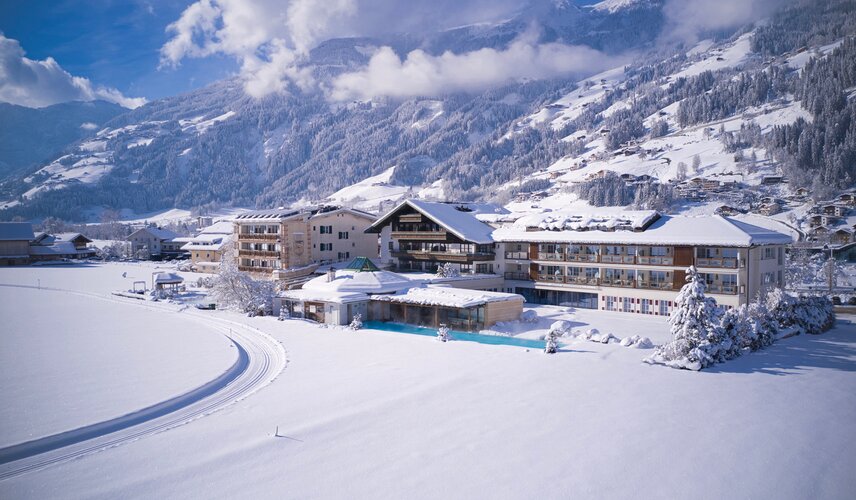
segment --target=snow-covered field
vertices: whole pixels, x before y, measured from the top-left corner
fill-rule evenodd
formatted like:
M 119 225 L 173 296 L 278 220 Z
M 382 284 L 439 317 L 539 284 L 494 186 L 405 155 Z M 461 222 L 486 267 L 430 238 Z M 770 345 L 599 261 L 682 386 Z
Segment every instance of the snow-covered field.
M 0 286 L 0 316 L 4 317 L 0 361 L 0 390 L 4 403 L 0 408 L 0 446 L 6 446 L 79 427 L 86 424 L 120 416 L 167 399 L 202 385 L 222 373 L 234 363 L 237 355 L 225 337 L 211 333 L 210 329 L 182 315 L 59 292 Z M 0 271 L 0 281 L 6 282 L 5 272 Z M 193 357 L 193 363 L 187 363 L 188 355 Z
M 823 335 L 788 338 L 765 350 L 698 373 L 644 364 L 640 360 L 651 351 L 577 341 L 553 356 L 522 348 L 461 342 L 439 343 L 428 337 L 376 331 L 321 328 L 307 322 L 245 317 L 217 310 L 211 317 L 247 323 L 279 340 L 287 352 L 288 366 L 271 384 L 235 405 L 180 427 L 0 482 L 2 498 L 177 498 L 363 498 L 639 498 L 851 498 L 854 491 L 856 382 L 856 318 L 840 318 L 838 327 Z M 85 269 L 31 268 L 0 270 L 0 282 L 30 284 L 37 279 L 60 288 L 93 290 L 121 286 L 123 269 L 145 274 L 146 266 L 112 264 Z M 578 318 L 622 337 L 658 327 L 634 317 L 585 311 Z M 55 310 L 58 320 L 81 320 L 74 307 Z M 183 352 L 187 365 L 200 363 L 196 350 Z M 182 313 L 166 314 L 163 321 L 180 321 Z M 567 311 L 538 308 L 542 316 Z M 91 273 L 92 279 L 79 279 L 81 271 Z M 59 292 L 33 291 L 43 297 Z

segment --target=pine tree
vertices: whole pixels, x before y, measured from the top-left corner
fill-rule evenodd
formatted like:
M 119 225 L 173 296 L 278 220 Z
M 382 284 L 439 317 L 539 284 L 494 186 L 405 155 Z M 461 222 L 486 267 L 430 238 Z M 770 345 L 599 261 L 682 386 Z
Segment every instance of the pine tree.
M 350 330 L 358 330 L 362 328 L 363 327 L 362 316 L 360 313 L 355 313 L 349 326 Z
M 439 328 L 438 327 L 437 337 L 436 337 L 438 341 L 445 342 L 451 340 L 451 336 L 449 332 L 449 328 L 445 324 L 441 324 Z
M 556 353 L 558 349 L 558 345 L 557 338 L 559 336 L 559 332 L 556 330 L 551 328 L 545 337 L 545 348 L 544 352 L 547 354 L 551 354 Z
M 706 284 L 702 276 L 692 266 L 687 269 L 686 282 L 675 299 L 676 306 L 669 319 L 674 340 L 658 348 L 651 360 L 672 366 L 694 370 L 700 369 L 725 359 L 725 353 L 732 348 L 724 333 L 720 322 L 721 311 L 714 299 L 705 296 Z

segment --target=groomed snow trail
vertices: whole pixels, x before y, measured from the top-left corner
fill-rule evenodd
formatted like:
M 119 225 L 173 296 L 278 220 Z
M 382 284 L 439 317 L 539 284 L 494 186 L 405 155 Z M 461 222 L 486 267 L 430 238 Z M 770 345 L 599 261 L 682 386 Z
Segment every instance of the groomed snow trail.
M 270 336 L 250 326 L 190 309 L 181 309 L 173 305 L 116 298 L 112 296 L 72 290 L 9 284 L 0 284 L 4 287 L 36 289 L 52 292 L 68 293 L 106 301 L 161 310 L 165 313 L 180 313 L 209 326 L 214 330 L 229 337 L 238 350 L 238 360 L 219 377 L 188 392 L 159 403 L 116 418 L 0 449 L 0 481 L 26 473 L 95 453 L 180 426 L 234 404 L 272 382 L 286 367 L 288 360 L 283 346 Z

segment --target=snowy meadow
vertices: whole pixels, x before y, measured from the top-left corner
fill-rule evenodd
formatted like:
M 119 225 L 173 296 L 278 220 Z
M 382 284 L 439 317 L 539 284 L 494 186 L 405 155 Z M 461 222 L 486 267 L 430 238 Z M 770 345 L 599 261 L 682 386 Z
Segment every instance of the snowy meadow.
M 129 288 L 133 280 L 149 280 L 156 264 L 108 263 L 102 264 L 0 269 L 0 289 L 2 398 L 0 441 L 4 446 L 110 419 L 188 391 L 229 370 L 238 356 L 236 348 L 254 335 L 279 345 L 284 355 L 264 384 L 182 424 L 149 432 L 113 446 L 95 447 L 73 458 L 9 475 L 10 463 L 0 464 L 0 495 L 4 498 L 139 498 L 144 497 L 371 498 L 675 498 L 853 498 L 856 436 L 856 317 L 840 316 L 835 327 L 824 334 L 789 337 L 757 352 L 696 372 L 642 363 L 653 351 L 563 336 L 556 355 L 514 346 L 496 346 L 365 329 L 323 328 L 307 321 L 245 316 L 223 311 L 201 311 L 174 304 L 151 305 L 109 295 L 112 290 Z M 670 340 L 666 320 L 541 306 L 534 308 L 540 318 L 526 334 L 520 324 L 493 333 L 541 337 L 557 319 L 622 338 L 641 333 L 659 344 Z M 262 359 L 249 349 L 250 371 Z

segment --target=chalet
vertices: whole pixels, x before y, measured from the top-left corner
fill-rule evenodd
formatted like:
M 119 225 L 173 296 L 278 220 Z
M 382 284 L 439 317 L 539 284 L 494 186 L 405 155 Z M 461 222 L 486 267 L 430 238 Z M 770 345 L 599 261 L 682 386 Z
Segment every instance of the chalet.
M 802 187 L 795 190 L 795 196 L 802 198 L 808 197 L 810 193 L 808 189 L 803 187 Z
M 825 226 L 821 225 L 811 229 L 806 233 L 810 241 L 824 241 L 828 239 L 830 232 L 829 228 Z
M 716 209 L 715 213 L 718 215 L 727 216 L 731 216 L 738 215 L 744 213 L 744 211 L 738 208 L 732 206 L 726 205 L 721 205 Z
M 842 217 L 846 216 L 849 210 L 846 206 L 835 204 L 826 204 L 821 207 L 823 214 L 838 217 Z
M 761 177 L 761 185 L 774 185 L 783 183 L 785 180 L 783 176 L 777 175 L 769 175 Z
M 783 210 L 781 204 L 777 203 L 770 203 L 766 204 L 761 204 L 758 209 L 759 214 L 767 216 L 771 216 L 779 213 Z
M 829 234 L 829 242 L 834 245 L 845 245 L 853 242 L 853 234 L 850 230 L 843 228 L 834 231 Z
M 233 242 L 234 223 L 227 221 L 221 221 L 205 226 L 196 236 L 189 238 L 176 238 L 176 241 L 185 241 L 181 250 L 190 254 L 193 271 L 204 273 L 215 273 L 219 271 L 221 259 L 224 252 Z
M 856 194 L 852 193 L 845 193 L 840 195 L 839 195 L 837 199 L 840 203 L 845 204 L 849 206 L 856 206 Z
M 482 274 L 494 272 L 492 262 L 495 258 L 495 246 L 491 236 L 492 228 L 475 217 L 473 209 L 464 204 L 429 202 L 418 200 L 407 200 L 365 229 L 367 233 L 380 234 L 381 241 L 380 262 L 403 271 L 420 271 L 435 272 L 440 265 L 448 263 L 462 273 L 477 273 Z
M 29 250 L 32 261 L 44 261 L 68 259 L 82 259 L 94 257 L 96 254 L 96 250 L 88 245 L 93 241 L 80 233 L 60 233 L 56 235 L 52 235 L 41 232 L 36 234 L 30 245 Z
M 133 232 L 125 239 L 131 243 L 131 249 L 134 254 L 142 258 L 150 258 L 156 260 L 160 260 L 164 258 L 174 258 L 179 256 L 181 252 L 182 241 L 175 241 L 180 235 L 168 229 L 157 227 L 144 227 Z
M 29 245 L 34 237 L 31 223 L 21 222 L 0 222 L 0 266 L 21 265 L 25 265 L 30 262 Z

